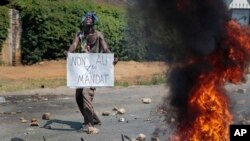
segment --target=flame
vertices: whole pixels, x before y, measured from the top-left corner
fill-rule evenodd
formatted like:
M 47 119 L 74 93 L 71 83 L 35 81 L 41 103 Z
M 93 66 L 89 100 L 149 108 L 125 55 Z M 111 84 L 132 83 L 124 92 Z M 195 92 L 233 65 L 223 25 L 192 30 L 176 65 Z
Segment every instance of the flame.
M 175 141 L 229 141 L 229 125 L 233 123 L 233 117 L 229 110 L 229 101 L 225 93 L 226 91 L 222 88 L 226 82 L 239 83 L 244 79 L 244 72 L 249 61 L 250 51 L 250 35 L 249 29 L 241 27 L 237 22 L 233 21 L 229 21 L 225 26 L 226 32 L 226 37 L 219 46 L 218 49 L 208 56 L 204 57 L 204 60 L 209 64 L 211 69 L 205 72 L 201 72 L 198 76 L 195 84 L 192 88 L 188 93 L 189 99 L 188 97 L 187 115 L 185 115 L 187 120 L 180 122 L 179 129 L 176 134 L 173 135 L 170 140 Z M 198 62 L 200 60 L 192 60 L 192 63 Z

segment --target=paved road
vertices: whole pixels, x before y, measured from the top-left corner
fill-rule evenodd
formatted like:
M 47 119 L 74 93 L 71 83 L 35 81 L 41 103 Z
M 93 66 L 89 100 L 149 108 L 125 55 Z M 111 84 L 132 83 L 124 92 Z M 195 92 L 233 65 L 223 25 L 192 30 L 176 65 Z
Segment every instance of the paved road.
M 96 127 L 100 129 L 100 133 L 96 135 L 89 135 L 79 131 L 83 119 L 78 111 L 74 96 L 74 90 L 63 87 L 55 89 L 43 89 L 19 92 L 0 94 L 6 98 L 6 103 L 0 104 L 0 126 L 1 128 L 0 133 L 1 141 L 9 141 L 14 138 L 19 138 L 24 139 L 27 141 L 43 141 L 43 135 L 47 141 L 80 141 L 81 136 L 86 141 L 121 141 L 121 133 L 132 138 L 136 137 L 141 133 L 145 134 L 149 141 L 156 125 L 160 123 L 156 120 L 160 119 L 151 114 L 157 109 L 157 105 L 161 102 L 162 97 L 167 93 L 167 89 L 162 85 L 157 86 L 146 86 L 122 88 L 98 88 L 94 100 L 95 109 L 102 122 L 101 126 Z M 127 112 L 123 115 L 117 115 L 112 110 L 114 107 L 125 108 Z M 32 127 L 29 125 L 32 118 L 37 118 L 39 121 L 39 127 Z M 52 115 L 50 120 L 42 120 L 42 114 L 49 111 Z M 144 97 L 148 97 L 152 99 L 152 104 L 143 104 L 140 100 Z M 102 116 L 102 112 L 107 111 L 111 112 L 111 116 Z M 26 123 L 20 123 L 20 117 L 23 117 L 29 121 Z M 125 122 L 118 122 L 119 118 L 126 118 Z M 51 129 L 43 128 L 43 125 L 51 125 Z
M 171 130 L 167 125 L 161 122 L 163 119 L 155 115 L 157 108 L 162 101 L 162 98 L 168 94 L 168 89 L 163 85 L 159 85 L 155 86 L 145 86 L 122 88 L 98 88 L 94 101 L 95 109 L 101 119 L 103 124 L 97 127 L 101 130 L 99 134 L 95 135 L 89 135 L 85 133 L 79 132 L 80 127 L 83 120 L 77 108 L 74 97 L 74 90 L 63 87 L 52 89 L 42 89 L 18 92 L 0 94 L 7 99 L 5 103 L 0 103 L 0 133 L 1 141 L 9 141 L 14 138 L 21 138 L 27 141 L 43 141 L 43 135 L 47 141 L 80 141 L 80 137 L 87 141 L 122 141 L 121 134 L 124 134 L 132 138 L 136 138 L 140 132 L 146 135 L 146 141 L 150 141 L 153 132 L 156 127 L 160 126 L 165 128 Z M 226 85 L 229 97 L 231 98 L 230 108 L 233 113 L 235 124 L 250 124 L 250 82 L 248 81 L 247 83 L 239 85 Z M 123 115 L 117 115 L 111 110 L 115 107 L 125 108 L 127 112 Z M 30 120 L 34 117 L 39 120 L 40 126 L 38 127 L 29 127 Z M 42 114 L 49 111 L 52 115 L 51 120 L 42 120 Z M 152 99 L 152 104 L 143 104 L 140 100 L 144 97 L 148 97 Z M 28 123 L 21 123 L 19 119 L 21 116 L 28 120 Z M 105 111 L 111 112 L 111 116 L 104 116 L 100 115 Z M 42 127 L 47 124 L 51 125 L 51 129 L 46 129 Z M 125 123 L 118 121 L 121 117 L 126 119 Z M 244 92 L 234 91 L 237 89 L 241 89 Z M 160 139 L 165 141 L 163 134 Z

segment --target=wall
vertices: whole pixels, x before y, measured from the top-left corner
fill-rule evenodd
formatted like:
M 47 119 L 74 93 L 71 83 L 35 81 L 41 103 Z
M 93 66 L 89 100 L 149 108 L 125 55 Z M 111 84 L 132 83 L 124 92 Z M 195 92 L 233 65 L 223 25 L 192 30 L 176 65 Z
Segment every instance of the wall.
M 1 61 L 2 65 L 11 65 L 13 66 L 22 64 L 21 63 L 21 55 L 20 44 L 21 32 L 21 28 L 19 16 L 19 12 L 16 10 L 10 9 L 9 16 L 10 14 L 10 26 L 8 30 L 8 36 L 5 42 L 4 43 L 1 53 Z

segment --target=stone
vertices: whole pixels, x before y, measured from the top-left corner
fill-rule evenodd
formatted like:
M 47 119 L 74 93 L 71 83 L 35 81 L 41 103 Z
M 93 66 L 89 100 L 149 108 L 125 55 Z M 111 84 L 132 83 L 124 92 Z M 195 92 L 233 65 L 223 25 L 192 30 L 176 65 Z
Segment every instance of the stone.
M 136 141 L 145 141 L 146 140 L 146 136 L 142 133 L 140 133 L 136 139 Z
M 117 114 L 125 114 L 126 110 L 123 108 L 121 108 L 117 110 Z
M 244 99 L 240 100 L 239 99 L 236 103 L 239 105 L 244 105 L 246 102 L 246 100 Z
M 119 108 L 115 107 L 114 106 L 113 111 L 118 111 Z
M 42 98 L 43 101 L 48 101 L 50 99 L 46 98 Z
M 151 121 L 153 119 L 147 118 L 145 119 L 143 120 L 145 121 Z
M 153 137 L 152 136 L 151 141 L 159 141 L 161 140 L 157 137 Z
M 144 104 L 150 104 L 152 102 L 151 98 L 143 98 L 142 101 Z
M 119 118 L 118 122 L 119 121 L 120 122 L 124 122 L 125 120 L 125 118 Z
M 51 114 L 52 113 L 47 112 L 43 114 L 42 117 L 43 120 L 50 120 Z
M 173 123 L 174 121 L 175 123 L 175 118 L 172 117 L 170 121 Z
M 30 126 L 39 126 L 38 120 L 34 118 L 32 118 L 31 121 Z
M 35 122 L 31 122 L 30 125 L 31 126 L 39 126 L 39 124 L 36 120 Z
M 110 112 L 106 111 L 101 114 L 104 116 L 109 116 L 110 114 Z
M 15 112 L 10 112 L 11 116 L 12 115 L 18 114 Z
M 21 123 L 27 123 L 27 120 L 23 119 L 21 119 Z
M 243 88 L 239 88 L 235 89 L 235 92 L 239 93 L 244 94 L 248 91 L 247 90 Z
M 32 117 L 31 122 L 37 122 L 39 121 L 35 118 L 33 118 Z

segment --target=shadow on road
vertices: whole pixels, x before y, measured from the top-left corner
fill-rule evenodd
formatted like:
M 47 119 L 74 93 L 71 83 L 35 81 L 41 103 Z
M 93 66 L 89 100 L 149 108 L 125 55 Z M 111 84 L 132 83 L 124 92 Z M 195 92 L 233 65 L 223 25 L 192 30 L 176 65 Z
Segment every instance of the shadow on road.
M 43 127 L 44 128 L 51 130 L 67 131 L 69 131 L 80 130 L 81 128 L 82 123 L 73 121 L 66 121 L 55 119 L 47 121 Z M 58 126 L 56 127 L 51 125 L 54 123 L 57 124 L 62 124 L 62 126 L 63 124 L 62 128 L 58 128 Z M 65 126 L 64 125 L 68 125 L 70 128 L 65 128 Z

